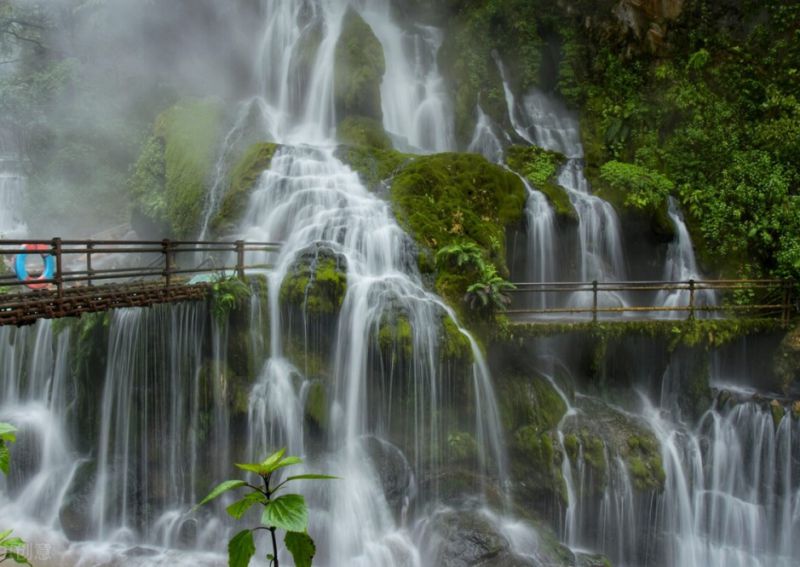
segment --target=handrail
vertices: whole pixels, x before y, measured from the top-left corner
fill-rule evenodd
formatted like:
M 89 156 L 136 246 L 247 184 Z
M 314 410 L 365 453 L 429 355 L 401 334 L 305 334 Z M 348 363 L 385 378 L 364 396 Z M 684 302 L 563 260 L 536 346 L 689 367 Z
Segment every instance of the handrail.
M 795 297 L 798 283 L 793 280 L 771 279 L 717 279 L 712 280 L 664 281 L 522 282 L 516 283 L 509 293 L 518 296 L 542 295 L 591 294 L 591 306 L 571 304 L 562 297 L 560 301 L 544 303 L 542 307 L 519 306 L 506 311 L 510 316 L 541 316 L 590 314 L 595 323 L 601 314 L 661 313 L 688 314 L 688 319 L 694 319 L 697 313 L 734 315 L 745 312 L 755 312 L 762 316 L 779 316 L 784 326 L 788 326 L 791 319 L 800 309 Z M 600 301 L 602 294 L 613 292 L 627 292 L 631 294 L 646 292 L 653 294 L 662 291 L 670 292 L 681 291 L 688 292 L 688 300 L 682 305 L 637 305 L 603 306 Z M 720 302 L 712 304 L 698 304 L 697 293 L 703 291 L 716 291 L 721 293 Z M 755 292 L 755 297 L 749 302 L 730 301 L 736 292 Z
M 55 273 L 48 279 L 36 279 L 36 285 L 53 286 L 48 289 L 26 290 L 31 281 L 19 281 L 14 274 L 0 275 L 0 325 L 29 323 L 38 318 L 48 318 L 79 314 L 103 305 L 116 306 L 151 304 L 167 300 L 174 301 L 199 298 L 206 294 L 186 289 L 194 286 L 205 287 L 202 283 L 190 285 L 185 276 L 225 272 L 244 280 L 247 271 L 268 269 L 269 265 L 264 263 L 264 253 L 277 253 L 282 245 L 274 242 L 162 240 L 158 241 L 134 240 L 69 240 L 54 238 L 50 240 L 0 240 L 0 257 L 24 253 L 49 255 L 55 258 Z M 25 245 L 46 245 L 49 250 L 42 252 L 25 251 L 18 247 Z M 192 254 L 204 254 L 202 263 L 186 265 Z M 109 267 L 99 266 L 101 258 L 113 262 Z M 101 291 L 107 294 L 105 301 L 97 298 Z M 255 259 L 247 257 L 256 253 L 262 253 Z M 127 300 L 120 299 L 120 295 L 128 294 Z M 99 288 L 96 282 L 105 282 Z M 143 292 L 147 299 L 141 300 Z

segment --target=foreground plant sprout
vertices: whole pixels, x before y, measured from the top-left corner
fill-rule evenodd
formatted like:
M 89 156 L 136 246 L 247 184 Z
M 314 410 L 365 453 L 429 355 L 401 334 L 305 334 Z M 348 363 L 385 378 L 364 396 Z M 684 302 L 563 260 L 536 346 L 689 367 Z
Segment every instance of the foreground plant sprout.
M 208 494 L 200 503 L 198 507 L 208 503 L 228 491 L 241 488 L 249 489 L 246 495 L 226 508 L 229 515 L 238 520 L 253 506 L 259 504 L 264 508 L 261 517 L 261 526 L 240 531 L 228 542 L 229 567 L 247 567 L 256 550 L 254 536 L 256 531 L 266 531 L 271 534 L 272 551 L 266 558 L 270 566 L 279 567 L 278 548 L 276 532 L 281 529 L 286 531 L 284 544 L 294 560 L 296 567 L 310 567 L 316 551 L 315 544 L 307 532 L 308 524 L 308 511 L 304 496 L 297 494 L 284 494 L 276 496 L 288 483 L 298 480 L 329 480 L 337 477 L 318 474 L 305 474 L 290 476 L 273 486 L 273 476 L 275 472 L 286 467 L 303 463 L 299 457 L 291 456 L 284 457 L 286 449 L 284 448 L 271 455 L 261 463 L 247 464 L 236 464 L 237 468 L 258 475 L 263 482 L 263 488 L 242 480 L 228 480 L 221 483 Z

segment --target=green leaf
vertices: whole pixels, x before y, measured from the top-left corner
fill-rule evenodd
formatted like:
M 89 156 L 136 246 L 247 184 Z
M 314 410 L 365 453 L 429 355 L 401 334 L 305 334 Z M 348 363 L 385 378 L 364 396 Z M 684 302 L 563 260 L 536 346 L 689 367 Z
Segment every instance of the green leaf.
M 31 565 L 28 559 L 24 556 L 20 554 L 10 551 L 6 551 L 4 561 L 9 559 L 14 561 L 15 563 L 23 565 Z
M 203 505 L 215 499 L 227 491 L 245 486 L 247 483 L 241 480 L 229 480 L 220 484 L 209 493 L 195 508 Z
M 16 538 L 11 538 L 0 541 L 0 545 L 8 549 L 23 547 L 25 543 L 23 539 L 14 537 Z
M 238 520 L 254 505 L 258 503 L 266 504 L 267 500 L 265 496 L 258 492 L 253 492 L 248 494 L 241 499 L 227 507 L 227 511 L 229 515 Z
M 304 532 L 295 532 L 291 531 L 286 533 L 284 541 L 287 550 L 291 553 L 295 563 L 295 567 L 311 567 L 313 558 L 316 552 L 315 544 L 310 536 Z
M 13 529 L 10 529 L 3 532 L 0 532 L 0 544 L 6 538 L 13 532 Z
M 286 482 L 297 480 L 337 480 L 341 478 L 339 477 L 329 475 L 317 474 L 303 474 L 289 477 L 284 480 L 284 484 Z
M 255 473 L 256 474 L 261 474 L 262 470 L 262 464 L 235 464 L 236 467 L 242 470 Z
M 307 528 L 308 520 L 308 513 L 304 497 L 296 494 L 288 494 L 271 501 L 265 509 L 262 515 L 262 523 L 268 527 L 274 527 L 290 531 L 304 532 Z
M 7 423 L 0 422 L 0 439 L 1 439 L 7 442 L 15 442 L 16 436 L 17 428 Z
M 275 464 L 270 472 L 272 472 L 281 468 L 293 465 L 302 463 L 303 461 L 299 457 L 291 456 L 280 461 L 279 463 Z
M 261 463 L 261 467 L 265 470 L 271 471 L 273 466 L 275 465 L 282 459 L 286 452 L 286 448 L 282 448 L 271 455 Z
M 255 554 L 256 550 L 253 538 L 253 533 L 249 530 L 244 530 L 235 535 L 230 541 L 228 545 L 229 563 L 229 567 L 248 567 L 250 560 Z
M 6 444 L 0 441 L 0 469 L 5 475 L 9 475 L 10 465 L 10 452 Z

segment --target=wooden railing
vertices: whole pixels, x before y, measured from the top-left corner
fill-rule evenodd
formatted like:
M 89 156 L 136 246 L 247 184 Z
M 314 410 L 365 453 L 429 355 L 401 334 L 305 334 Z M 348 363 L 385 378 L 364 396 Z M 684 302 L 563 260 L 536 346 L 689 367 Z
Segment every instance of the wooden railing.
M 0 324 L 28 324 L 39 318 L 50 318 L 74 315 L 116 307 L 150 305 L 156 303 L 203 298 L 206 294 L 205 281 L 192 281 L 191 276 L 219 274 L 232 275 L 243 278 L 247 270 L 267 269 L 270 265 L 247 261 L 252 255 L 277 252 L 280 244 L 267 242 L 245 242 L 171 241 L 64 240 L 55 238 L 47 241 L 25 240 L 0 240 L 0 259 L 8 269 L 7 259 L 20 254 L 49 256 L 54 262 L 53 276 L 43 280 L 41 276 L 21 282 L 12 270 L 0 276 Z M 42 250 L 31 251 L 22 249 L 22 245 L 38 245 Z
M 714 317 L 730 317 L 744 315 L 761 317 L 778 318 L 786 325 L 799 312 L 796 298 L 797 282 L 790 280 L 741 280 L 640 281 L 626 282 L 575 282 L 515 283 L 513 307 L 507 313 L 516 319 L 548 319 L 589 315 L 594 322 L 603 315 L 625 317 L 645 314 L 654 319 L 663 314 L 669 318 L 684 317 L 690 320 L 699 316 Z M 656 300 L 660 292 L 685 292 L 685 301 L 677 305 L 660 305 Z M 614 294 L 624 294 L 626 301 L 624 305 L 608 305 L 615 302 Z M 714 293 L 712 301 L 709 292 Z

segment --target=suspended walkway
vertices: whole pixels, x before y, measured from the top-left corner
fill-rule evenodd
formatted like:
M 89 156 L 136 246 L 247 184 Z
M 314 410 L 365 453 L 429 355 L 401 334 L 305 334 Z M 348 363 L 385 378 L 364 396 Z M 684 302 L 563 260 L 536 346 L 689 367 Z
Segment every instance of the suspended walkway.
M 512 307 L 507 312 L 512 323 L 527 324 L 622 322 L 649 320 L 662 320 L 727 319 L 742 318 L 778 320 L 784 326 L 788 326 L 792 318 L 800 312 L 800 305 L 796 292 L 798 285 L 794 280 L 769 279 L 723 280 L 582 282 L 514 283 Z
M 247 273 L 270 268 L 266 261 L 281 248 L 278 243 L 237 241 L 231 242 L 185 241 L 64 240 L 56 238 L 45 241 L 0 240 L 0 325 L 28 325 L 42 318 L 59 318 L 123 307 L 143 307 L 161 303 L 206 299 L 213 281 L 221 277 L 246 277 Z M 772 320 L 786 327 L 799 311 L 796 282 L 789 280 L 741 280 L 598 282 L 514 283 L 512 306 L 507 312 L 512 324 L 607 323 L 628 323 L 633 321 L 755 318 Z M 21 282 L 14 270 L 14 264 L 30 275 Z
M 143 307 L 161 303 L 205 299 L 215 279 L 235 276 L 243 279 L 247 272 L 268 269 L 269 265 L 264 262 L 269 253 L 277 252 L 280 247 L 278 243 L 236 241 L 232 242 L 180 241 L 64 240 L 57 238 L 47 241 L 23 240 L 0 240 L 0 325 L 29 325 L 40 319 L 79 316 L 83 313 L 126 307 Z M 21 282 L 14 270 L 15 263 L 28 277 Z

